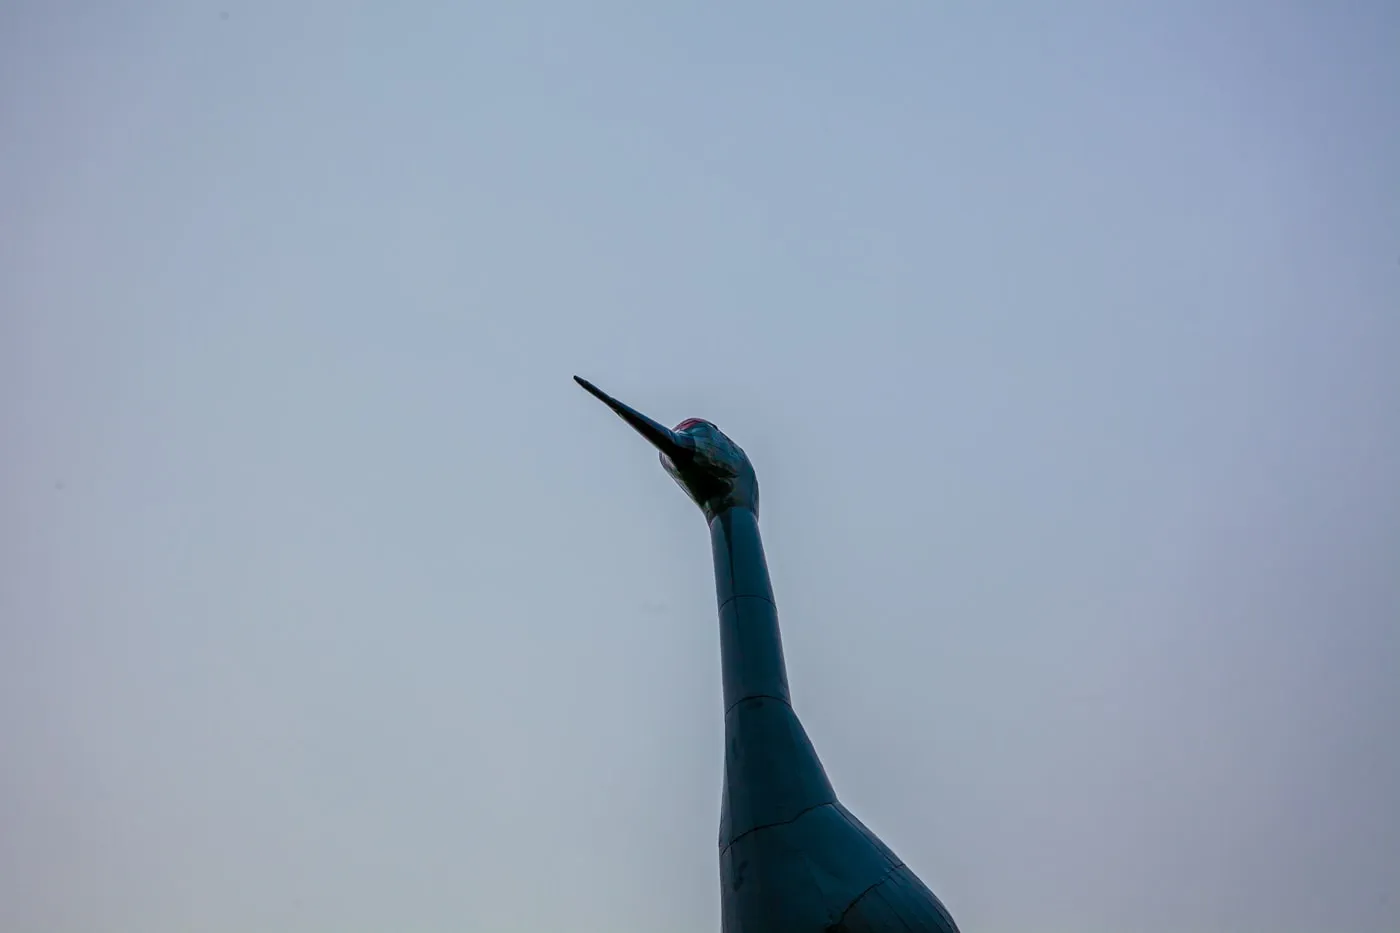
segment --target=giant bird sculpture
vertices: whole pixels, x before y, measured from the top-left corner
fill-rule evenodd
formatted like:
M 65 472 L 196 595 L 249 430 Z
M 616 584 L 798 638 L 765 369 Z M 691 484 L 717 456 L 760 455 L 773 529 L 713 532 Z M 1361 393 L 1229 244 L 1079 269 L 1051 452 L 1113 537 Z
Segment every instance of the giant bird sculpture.
M 744 452 L 708 420 L 687 419 L 670 430 L 576 376 L 577 383 L 608 406 L 659 450 L 662 467 L 697 503 L 707 519 L 711 535 L 720 627 L 726 747 L 719 841 L 723 933 L 957 933 L 957 926 L 941 902 L 875 834 L 840 803 L 814 748 L 791 704 L 777 614 L 758 525 L 759 491 L 755 471 Z

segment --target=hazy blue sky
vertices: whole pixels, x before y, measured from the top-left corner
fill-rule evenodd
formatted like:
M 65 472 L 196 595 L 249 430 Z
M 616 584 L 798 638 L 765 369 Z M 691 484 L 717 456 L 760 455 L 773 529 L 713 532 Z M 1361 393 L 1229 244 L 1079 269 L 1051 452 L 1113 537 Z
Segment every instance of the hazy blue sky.
M 714 600 L 705 524 L 644 443 L 569 380 L 577 371 L 665 422 L 709 416 L 753 456 L 796 704 L 843 798 L 942 896 L 966 933 L 1395 933 L 1400 906 L 1400 12 L 1394 2 L 643 3 L 6 2 L 0 8 L 0 928 L 9 933 L 711 932 L 718 929 L 717 828 L 723 731 Z

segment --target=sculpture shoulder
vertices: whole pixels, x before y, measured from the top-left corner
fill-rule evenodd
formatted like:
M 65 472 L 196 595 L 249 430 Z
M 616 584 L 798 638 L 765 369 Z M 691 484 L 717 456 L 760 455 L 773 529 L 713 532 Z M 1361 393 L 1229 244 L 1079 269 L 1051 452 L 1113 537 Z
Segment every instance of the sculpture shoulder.
M 846 911 L 838 922 L 829 927 L 827 933 L 893 933 L 898 930 L 913 933 L 959 933 L 957 926 L 940 900 L 913 873 L 907 866 L 900 865 L 883 880 L 862 894 Z

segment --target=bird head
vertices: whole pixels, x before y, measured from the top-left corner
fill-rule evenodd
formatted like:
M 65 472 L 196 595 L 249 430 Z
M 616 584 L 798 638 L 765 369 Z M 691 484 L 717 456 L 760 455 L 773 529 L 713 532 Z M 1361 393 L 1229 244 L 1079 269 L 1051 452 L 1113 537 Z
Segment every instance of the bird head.
M 711 422 L 703 419 L 689 418 L 670 429 L 607 394 L 586 380 L 575 375 L 576 382 L 606 405 L 658 449 L 662 467 L 702 510 L 708 519 L 730 508 L 739 507 L 749 508 L 757 515 L 759 500 L 756 474 L 745 452 Z

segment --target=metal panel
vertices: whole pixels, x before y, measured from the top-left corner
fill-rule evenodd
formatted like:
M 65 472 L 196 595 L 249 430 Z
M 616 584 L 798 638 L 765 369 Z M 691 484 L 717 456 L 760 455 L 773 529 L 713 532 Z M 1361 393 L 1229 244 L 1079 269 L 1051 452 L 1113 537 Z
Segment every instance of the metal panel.
M 737 838 L 760 827 L 790 822 L 812 807 L 835 802 L 836 796 L 811 741 L 788 703 L 764 696 L 741 701 L 726 716 L 725 805 L 726 824 L 721 829 L 721 849 Z

